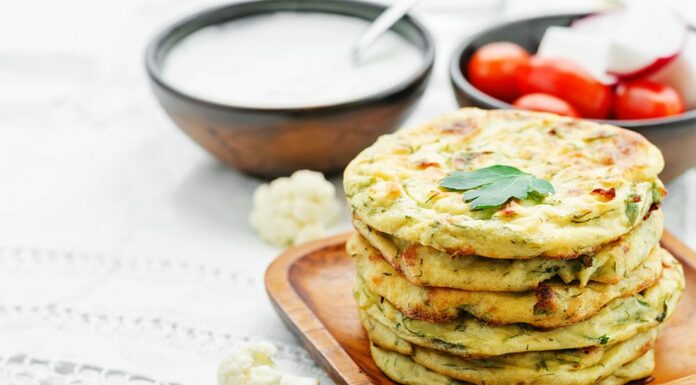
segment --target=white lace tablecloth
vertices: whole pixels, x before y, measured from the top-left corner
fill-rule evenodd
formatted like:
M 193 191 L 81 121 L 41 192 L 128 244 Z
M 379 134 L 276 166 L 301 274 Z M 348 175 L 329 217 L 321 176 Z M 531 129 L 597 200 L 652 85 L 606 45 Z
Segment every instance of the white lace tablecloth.
M 263 289 L 263 271 L 280 250 L 261 243 L 247 224 L 252 192 L 260 182 L 220 165 L 173 126 L 151 96 L 143 68 L 143 50 L 149 38 L 166 23 L 218 1 L 182 0 L 61 1 L 11 0 L 0 3 L 0 384 L 214 384 L 218 359 L 236 343 L 263 338 L 278 343 L 280 364 L 293 372 L 322 376 L 323 383 L 329 383 L 273 311 Z M 423 2 L 416 11 L 433 31 L 438 43 L 438 64 L 429 90 L 410 122 L 416 122 L 455 108 L 445 70 L 450 50 L 458 39 L 484 25 L 529 9 L 519 3 L 442 0 Z M 696 247 L 696 170 L 670 185 L 671 194 L 666 205 L 668 228 Z M 537 7 L 549 11 L 553 1 L 536 1 Z M 344 222 L 332 231 L 348 230 L 347 211 Z

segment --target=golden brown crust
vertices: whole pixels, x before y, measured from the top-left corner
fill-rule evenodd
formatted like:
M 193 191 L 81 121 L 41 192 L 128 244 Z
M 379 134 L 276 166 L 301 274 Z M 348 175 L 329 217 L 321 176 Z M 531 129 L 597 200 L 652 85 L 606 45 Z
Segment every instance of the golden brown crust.
M 464 109 L 424 125 L 384 136 L 354 159 L 345 171 L 344 186 L 354 217 L 378 231 L 453 254 L 472 254 L 491 258 L 518 259 L 542 256 L 553 258 L 574 258 L 590 252 L 630 231 L 649 210 L 654 199 L 663 188 L 657 177 L 664 164 L 660 151 L 637 133 L 612 126 L 540 113 L 500 110 Z M 498 164 L 511 166 L 550 182 L 556 191 L 543 202 L 517 201 L 499 210 L 473 210 L 463 201 L 461 192 L 448 190 L 439 186 L 441 180 L 455 170 L 471 171 Z M 603 195 L 592 191 L 608 191 Z
M 408 318 L 430 322 L 444 322 L 458 318 L 463 313 L 469 313 L 478 319 L 493 325 L 524 323 L 541 328 L 558 328 L 576 323 L 594 315 L 605 305 L 616 298 L 632 295 L 656 283 L 662 272 L 662 262 L 665 252 L 658 247 L 654 248 L 648 260 L 617 284 L 611 285 L 599 283 L 591 283 L 583 288 L 576 285 L 567 285 L 560 282 L 550 282 L 540 285 L 538 290 L 518 293 L 483 291 L 470 291 L 447 288 L 425 287 L 414 285 L 391 267 L 377 250 L 371 247 L 365 239 L 356 234 L 348 241 L 347 248 L 354 258 L 358 274 L 365 282 L 369 290 L 385 298 Z

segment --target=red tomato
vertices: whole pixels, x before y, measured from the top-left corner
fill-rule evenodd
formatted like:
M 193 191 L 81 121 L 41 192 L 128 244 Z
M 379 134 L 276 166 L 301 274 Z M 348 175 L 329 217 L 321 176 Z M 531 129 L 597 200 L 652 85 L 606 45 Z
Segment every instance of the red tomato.
M 562 99 L 572 105 L 582 117 L 588 118 L 603 119 L 608 117 L 611 109 L 612 95 L 611 89 L 597 80 L 580 66 L 567 60 L 534 56 L 518 70 L 517 85 L 522 94 L 537 93 L 547 93 Z
M 554 113 L 560 115 L 568 116 L 577 118 L 579 115 L 575 109 L 567 102 L 561 99 L 551 95 L 543 93 L 533 93 L 522 96 L 514 102 L 514 106 L 528 110 Z
M 496 42 L 487 44 L 478 49 L 471 58 L 468 64 L 467 72 L 469 81 L 478 89 L 487 94 L 496 98 L 509 102 L 513 101 L 520 94 L 517 89 L 515 79 L 516 73 L 521 66 L 529 60 L 529 54 L 525 49 L 516 44 L 507 42 Z
M 634 82 L 623 83 L 618 86 L 616 90 L 614 102 L 614 113 L 616 118 L 621 119 L 642 119 L 655 118 L 674 115 L 684 112 L 684 103 L 681 96 L 672 87 L 652 81 L 644 80 L 632 81 Z

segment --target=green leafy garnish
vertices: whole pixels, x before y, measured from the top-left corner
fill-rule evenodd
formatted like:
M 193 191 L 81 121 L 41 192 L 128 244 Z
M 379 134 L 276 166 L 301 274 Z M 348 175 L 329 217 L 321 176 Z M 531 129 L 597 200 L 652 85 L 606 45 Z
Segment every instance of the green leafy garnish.
M 609 342 L 610 338 L 606 335 L 603 335 L 598 338 L 599 342 L 601 345 L 605 345 Z
M 523 199 L 530 199 L 539 202 L 545 197 L 555 192 L 553 186 L 548 181 L 537 178 L 514 167 L 503 165 L 495 165 L 470 172 L 455 171 L 441 181 L 440 186 L 451 190 L 464 191 L 463 197 L 465 201 L 469 203 L 472 210 L 479 210 L 501 206 L 512 198 Z

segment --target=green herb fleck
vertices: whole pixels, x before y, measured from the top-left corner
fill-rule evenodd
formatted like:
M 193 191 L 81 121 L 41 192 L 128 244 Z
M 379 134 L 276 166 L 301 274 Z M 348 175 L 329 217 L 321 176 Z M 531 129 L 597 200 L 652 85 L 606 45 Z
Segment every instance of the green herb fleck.
M 592 221 L 598 219 L 607 214 L 613 211 L 614 211 L 614 209 L 610 209 L 608 210 L 603 212 L 596 216 L 584 219 L 576 219 L 574 215 L 573 219 L 570 221 L 573 223 L 584 223 Z
M 625 201 L 625 213 L 629 224 L 635 223 L 639 213 L 639 208 L 638 203 L 634 201 L 634 197 L 638 195 L 631 193 Z
M 438 195 L 440 194 L 437 192 L 436 192 L 430 196 L 424 203 L 428 203 L 429 202 Z
M 666 299 L 663 303 L 663 309 L 662 313 L 658 315 L 656 319 L 659 322 L 663 322 L 665 319 L 667 314 L 668 308 L 667 301 Z
M 536 315 L 545 315 L 549 314 L 549 311 L 546 309 L 536 306 L 535 306 L 533 310 L 533 314 Z
M 451 190 L 464 191 L 463 197 L 465 201 L 469 203 L 472 210 L 477 210 L 500 207 L 512 198 L 532 200 L 539 203 L 547 196 L 555 192 L 553 186 L 549 182 L 510 166 L 502 165 L 495 165 L 471 172 L 455 171 L 441 181 L 440 186 Z
M 568 350 L 569 351 L 564 351 L 556 356 L 556 358 L 562 361 L 571 363 L 576 364 L 577 364 L 581 362 L 581 357 L 577 356 L 575 352 Z
M 627 310 L 624 310 L 625 317 L 622 318 L 617 320 L 617 323 L 625 323 L 629 321 L 631 319 L 630 314 Z
M 412 334 L 413 335 L 422 338 L 426 338 L 425 334 L 416 330 L 412 330 L 409 325 L 410 322 L 413 321 L 411 318 L 405 317 L 402 320 L 402 324 L 405 330 Z
M 439 338 L 431 337 L 430 338 L 431 342 L 445 349 L 458 350 L 465 350 L 467 349 L 466 345 L 465 345 L 458 343 L 454 343 L 448 342 Z
M 606 335 L 603 335 L 598 338 L 599 342 L 601 345 L 605 345 L 609 342 L 610 338 Z
M 662 200 L 663 196 L 660 187 L 656 184 L 658 183 L 653 183 L 652 186 L 652 202 L 655 203 L 660 203 Z

